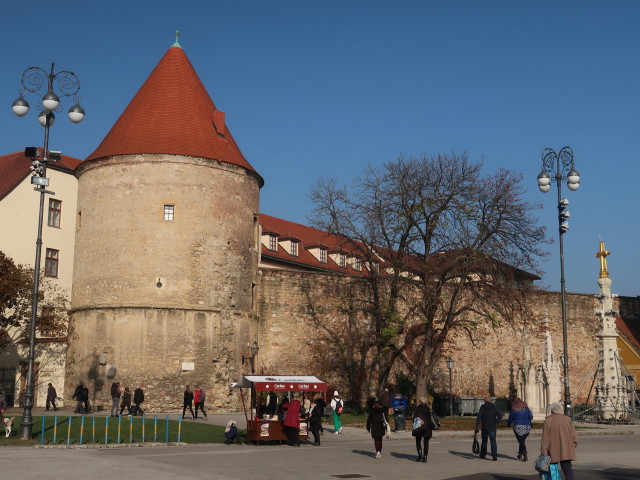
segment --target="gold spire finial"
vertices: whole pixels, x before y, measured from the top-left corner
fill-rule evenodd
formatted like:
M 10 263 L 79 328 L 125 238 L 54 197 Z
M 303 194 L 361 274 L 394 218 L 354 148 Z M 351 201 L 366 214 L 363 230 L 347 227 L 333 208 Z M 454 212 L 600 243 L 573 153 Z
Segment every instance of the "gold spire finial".
M 607 268 L 607 263 L 606 258 L 611 252 L 605 249 L 605 245 L 603 240 L 600 240 L 600 250 L 595 255 L 600 261 L 600 273 L 599 278 L 608 278 L 609 274 Z

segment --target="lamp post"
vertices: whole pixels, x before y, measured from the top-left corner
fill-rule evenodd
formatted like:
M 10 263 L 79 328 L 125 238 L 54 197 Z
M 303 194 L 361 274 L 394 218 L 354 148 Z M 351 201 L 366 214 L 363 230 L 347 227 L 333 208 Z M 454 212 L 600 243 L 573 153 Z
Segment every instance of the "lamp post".
M 562 197 L 561 187 L 563 179 L 567 181 L 567 186 L 572 192 L 580 187 L 580 176 L 574 167 L 574 156 L 571 147 L 565 146 L 557 153 L 549 148 L 545 148 L 542 153 L 542 170 L 537 178 L 539 190 L 545 193 L 551 189 L 551 182 L 555 181 L 557 185 L 559 238 L 561 277 L 561 296 L 563 347 L 564 401 L 564 415 L 571 415 L 571 401 L 569 377 L 569 363 L 567 333 L 566 298 L 564 267 L 563 235 L 568 231 L 569 227 L 567 220 L 571 214 L 565 209 L 569 203 L 568 199 Z
M 451 357 L 446 360 L 446 365 L 449 371 L 449 385 L 450 407 L 450 416 L 453 416 L 453 402 L 452 381 L 452 372 L 454 365 L 454 361 Z
M 37 108 L 41 109 L 37 119 L 44 128 L 44 145 L 41 153 L 36 147 L 26 147 L 25 156 L 30 157 L 32 164 L 30 168 L 32 173 L 31 183 L 35 185 L 34 190 L 40 194 L 38 223 L 34 269 L 28 362 L 26 384 L 24 395 L 24 411 L 22 417 L 20 439 L 30 439 L 33 425 L 32 411 L 34 392 L 34 371 L 35 341 L 39 294 L 39 278 L 41 259 L 42 234 L 45 194 L 55 194 L 45 189 L 49 183 L 46 173 L 47 163 L 60 159 L 60 152 L 49 152 L 49 128 L 53 125 L 55 118 L 54 112 L 62 111 L 59 95 L 75 97 L 77 103 L 68 110 L 69 119 L 74 123 L 79 123 L 84 119 L 85 113 L 76 95 L 80 88 L 79 78 L 72 72 L 66 71 L 54 72 L 54 63 L 52 63 L 50 72 L 38 67 L 30 67 L 23 72 L 21 78 L 22 87 L 19 92 L 19 97 L 13 102 L 12 107 L 13 113 L 20 117 L 27 114 L 29 110 L 29 104 L 23 96 L 27 91 L 37 94 L 41 99 L 37 104 Z M 39 93 L 46 84 L 46 92 L 43 96 Z

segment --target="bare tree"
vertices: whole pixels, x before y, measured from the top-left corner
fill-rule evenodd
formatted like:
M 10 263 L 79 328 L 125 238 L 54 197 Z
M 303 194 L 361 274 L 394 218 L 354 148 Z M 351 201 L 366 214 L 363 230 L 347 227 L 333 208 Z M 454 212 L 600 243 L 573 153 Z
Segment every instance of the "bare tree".
M 466 153 L 452 154 L 406 159 L 402 157 L 379 168 L 369 167 L 349 188 L 339 187 L 334 179 L 320 179 L 314 186 L 310 196 L 316 205 L 310 220 L 315 226 L 345 239 L 345 247 L 362 258 L 368 272 L 357 280 L 367 284 L 370 319 L 374 333 L 368 346 L 374 353 L 367 368 L 378 377 L 378 391 L 385 385 L 392 368 L 400 360 L 416 377 L 418 397 L 426 392 L 428 379 L 441 356 L 451 331 L 463 330 L 473 339 L 473 331 L 481 322 L 496 326 L 523 316 L 528 291 L 532 287 L 537 258 L 545 254 L 541 247 L 547 243 L 544 227 L 539 227 L 533 213 L 539 207 L 524 201 L 520 176 L 503 169 L 492 175 L 483 175 L 483 164 L 470 162 Z

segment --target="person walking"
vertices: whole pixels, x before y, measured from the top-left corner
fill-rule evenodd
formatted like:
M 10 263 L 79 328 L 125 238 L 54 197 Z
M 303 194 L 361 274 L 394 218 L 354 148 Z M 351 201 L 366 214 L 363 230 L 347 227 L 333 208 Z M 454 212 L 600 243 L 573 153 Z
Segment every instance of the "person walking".
M 481 432 L 481 446 L 479 458 L 484 459 L 487 453 L 487 440 L 490 439 L 492 460 L 497 462 L 497 445 L 496 436 L 498 423 L 502 418 L 502 413 L 492 401 L 491 397 L 485 396 L 484 400 L 485 402 L 480 408 L 478 413 L 476 422 L 475 433 Z
M 89 413 L 89 390 L 87 386 L 85 385 L 82 390 L 82 399 L 84 406 L 84 413 L 87 414 Z
M 196 385 L 196 388 L 194 392 L 195 414 L 194 416 L 196 420 L 198 417 L 198 409 L 200 409 L 206 421 L 207 417 L 206 412 L 204 408 L 204 404 L 206 396 L 205 392 L 202 388 L 201 390 L 199 385 Z
M 572 468 L 572 461 L 576 461 L 576 448 L 578 444 L 578 436 L 573 424 L 571 418 L 563 414 L 563 407 L 558 403 L 551 404 L 551 414 L 544 421 L 541 443 L 541 454 L 550 456 L 550 463 L 555 464 L 559 463 L 566 480 L 574 480 L 574 476 Z
M 119 413 L 121 416 L 125 408 L 127 408 L 128 415 L 131 416 L 131 410 L 132 396 L 129 387 L 125 387 L 123 392 L 122 394 L 122 398 L 120 406 L 120 411 Z
M 531 430 L 533 417 L 532 413 L 525 402 L 519 398 L 517 398 L 512 404 L 512 408 L 507 421 L 507 426 L 510 427 L 513 423 L 513 430 L 519 445 L 518 450 L 517 458 L 525 462 L 529 461 L 525 442 Z
M 76 388 L 73 395 L 72 394 L 72 399 L 75 399 L 77 402 L 76 407 L 73 412 L 73 413 L 82 414 L 84 413 L 83 402 L 83 390 L 84 386 L 81 382 Z
M 320 446 L 320 433 L 322 426 L 322 417 L 324 410 L 322 405 L 324 401 L 320 402 L 321 398 L 316 398 L 311 408 L 309 422 L 309 430 L 312 432 L 314 439 L 313 445 Z
M 47 395 L 46 400 L 46 408 L 47 412 L 49 410 L 51 405 L 55 411 L 59 410 L 58 409 L 56 405 L 57 393 L 55 389 L 55 387 L 53 387 L 52 383 L 48 383 Z
M 388 388 L 385 388 L 383 392 L 380 394 L 379 398 L 381 406 L 385 407 L 386 409 L 384 413 L 387 423 L 389 423 L 390 413 L 392 409 L 392 396 Z
M 134 391 L 133 397 L 133 401 L 135 409 L 134 416 L 139 414 L 142 416 L 144 415 L 144 411 L 142 410 L 140 406 L 144 401 L 145 398 L 143 388 L 142 390 L 142 385 L 139 385 Z
M 343 403 L 338 391 L 334 391 L 334 394 L 330 404 L 333 412 L 332 412 L 334 428 L 334 434 L 340 434 L 342 431 L 341 416 L 343 409 Z
M 326 400 L 322 397 L 318 397 L 314 402 L 315 404 L 319 406 L 321 410 L 320 417 L 320 426 L 319 430 L 321 436 L 324 434 L 323 424 L 322 423 L 322 418 L 326 409 L 327 405 Z
M 431 412 L 428 399 L 427 397 L 421 397 L 419 403 L 414 412 L 413 421 L 414 428 L 413 426 L 412 434 L 415 438 L 417 454 L 416 462 L 426 463 L 429 450 L 429 442 L 432 437 L 432 432 L 433 428 Z
M 384 408 L 376 397 L 369 400 L 371 405 L 370 407 L 366 425 L 367 431 L 370 432 L 373 439 L 376 452 L 375 457 L 377 459 L 381 458 L 382 454 L 382 439 L 386 432 L 386 422 L 384 414 Z
M 287 412 L 283 424 L 283 429 L 288 438 L 288 444 L 292 446 L 300 446 L 299 436 L 300 428 L 300 416 L 301 404 L 299 400 L 298 400 L 293 393 L 286 407 Z
M 111 417 L 115 417 L 118 416 L 118 410 L 120 402 L 121 394 L 121 390 L 119 381 L 112 383 L 110 392 L 112 400 L 111 412 L 110 413 Z
M 188 407 L 191 414 L 193 420 L 195 420 L 195 415 L 192 408 L 192 404 L 194 399 L 194 395 L 191 390 L 189 385 L 186 385 L 183 397 L 183 407 L 182 420 L 184 420 L 185 414 Z

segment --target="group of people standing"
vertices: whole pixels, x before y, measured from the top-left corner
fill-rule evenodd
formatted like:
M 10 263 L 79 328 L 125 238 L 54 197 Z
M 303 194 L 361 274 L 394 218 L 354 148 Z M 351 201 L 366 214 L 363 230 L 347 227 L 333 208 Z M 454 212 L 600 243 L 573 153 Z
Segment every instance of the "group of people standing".
M 578 444 L 578 437 L 571 418 L 563 414 L 563 407 L 557 403 L 553 403 L 550 408 L 551 414 L 545 418 L 543 428 L 540 450 L 541 454 L 550 456 L 550 464 L 558 464 L 563 472 L 566 480 L 574 480 L 572 461 L 576 461 L 576 448 Z M 492 460 L 497 462 L 497 450 L 496 431 L 503 414 L 493 402 L 490 397 L 485 397 L 485 402 L 481 407 L 478 413 L 475 433 L 481 432 L 482 441 L 479 454 L 479 458 L 485 458 L 487 453 L 487 440 L 490 440 Z M 525 462 L 529 461 L 526 446 L 526 440 L 531 430 L 533 417 L 532 413 L 525 402 L 518 398 L 513 402 L 511 411 L 507 421 L 508 426 L 513 426 L 514 434 L 518 442 L 518 448 L 517 459 Z
M 140 405 L 145 401 L 144 391 L 141 384 L 133 391 L 133 397 L 129 387 L 122 388 L 119 382 L 112 383 L 110 392 L 112 401 L 110 417 L 116 417 L 122 414 L 126 407 L 128 416 L 145 415 Z M 133 400 L 133 407 L 132 404 L 132 398 Z
M 194 421 L 198 419 L 198 410 L 200 410 L 206 421 L 207 415 L 204 406 L 206 395 L 205 391 L 197 384 L 194 391 L 192 391 L 189 385 L 186 385 L 183 397 L 183 405 L 182 420 L 184 420 L 186 411 L 188 408 Z M 193 408 L 193 404 L 195 404 L 195 414 Z

